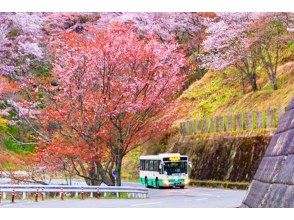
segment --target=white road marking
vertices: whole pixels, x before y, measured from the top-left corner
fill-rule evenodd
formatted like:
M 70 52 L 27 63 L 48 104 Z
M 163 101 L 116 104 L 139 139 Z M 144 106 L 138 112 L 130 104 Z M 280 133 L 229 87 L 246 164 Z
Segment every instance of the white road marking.
M 130 205 L 130 206 L 134 207 L 135 206 L 141 206 L 144 205 L 142 206 L 147 205 L 152 205 L 162 203 L 160 202 L 153 202 L 151 203 L 142 203 Z
M 198 201 L 207 200 L 209 198 L 201 198 L 197 199 L 192 199 Z

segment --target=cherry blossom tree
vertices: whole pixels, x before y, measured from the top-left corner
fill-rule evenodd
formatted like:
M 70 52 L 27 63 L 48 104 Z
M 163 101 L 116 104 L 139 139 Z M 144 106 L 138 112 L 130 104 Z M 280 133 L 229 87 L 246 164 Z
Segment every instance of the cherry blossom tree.
M 183 68 L 187 74 L 192 73 L 199 70 L 199 66 L 202 61 L 202 42 L 205 37 L 205 30 L 209 20 L 215 17 L 215 13 L 190 13 L 185 13 L 100 13 L 101 18 L 97 22 L 97 27 L 104 27 L 113 21 L 117 21 L 125 23 L 133 23 L 136 27 L 136 31 L 143 37 L 151 33 L 156 36 L 162 41 L 177 40 L 189 61 Z
M 42 25 L 43 19 L 42 14 L 38 13 L 0 13 L 0 52 L 1 59 L 0 66 L 0 75 L 7 75 L 16 77 L 22 74 L 27 71 L 30 65 L 37 59 L 42 59 L 43 55 L 42 50 L 39 43 L 42 36 Z
M 59 34 L 59 33 L 68 29 L 72 29 L 82 27 L 84 26 L 95 25 L 97 22 L 101 17 L 100 13 L 82 13 L 76 12 L 58 13 L 54 12 L 56 13 L 45 13 L 44 18 L 44 23 L 43 28 L 45 33 L 48 37 L 52 37 L 52 35 Z
M 211 22 L 207 30 L 208 35 L 204 43 L 204 49 L 210 54 L 206 58 L 206 64 L 209 68 L 220 70 L 232 66 L 238 69 L 241 74 L 245 76 L 250 83 L 253 91 L 258 90 L 256 72 L 258 56 L 257 52 L 254 48 L 257 43 L 255 39 L 249 39 L 250 32 L 250 28 L 255 21 L 263 16 L 263 13 L 218 13 L 218 18 Z
M 66 152 L 73 168 L 81 176 L 88 180 L 88 184 L 97 184 L 102 181 L 108 184 L 115 184 L 111 173 L 114 168 L 118 173 L 116 184 L 121 185 L 120 173 L 123 157 L 130 151 L 167 128 L 175 119 L 173 115 L 165 116 L 166 111 L 171 105 L 174 98 L 181 89 L 184 77 L 180 70 L 184 63 L 184 56 L 178 49 L 178 44 L 172 41 L 168 42 L 161 42 L 152 34 L 148 38 L 140 39 L 134 25 L 123 25 L 119 23 L 113 23 L 103 29 L 95 28 L 89 28 L 81 33 L 73 32 L 65 32 L 59 38 L 59 44 L 54 43 L 52 52 L 55 56 L 54 76 L 58 79 L 56 94 L 53 98 L 51 107 L 45 110 L 45 116 L 44 121 L 57 123 L 56 133 L 42 151 L 51 153 Z M 54 148 L 53 152 L 49 148 Z
M 290 42 L 294 40 L 294 34 L 287 31 L 287 23 L 288 13 L 267 13 L 266 15 L 256 21 L 252 26 L 251 31 L 254 33 L 253 36 L 257 41 L 258 55 L 263 66 L 267 74 L 269 80 L 274 90 L 278 89 L 277 78 L 277 69 L 279 64 L 283 58 L 282 53 Z

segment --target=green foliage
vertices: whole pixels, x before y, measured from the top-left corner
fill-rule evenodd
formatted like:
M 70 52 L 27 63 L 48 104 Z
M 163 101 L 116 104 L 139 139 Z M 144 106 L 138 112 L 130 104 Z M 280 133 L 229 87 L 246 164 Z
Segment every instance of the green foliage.
M 12 163 L 1 163 L 1 168 L 4 170 L 10 171 L 11 170 L 18 170 L 19 168 L 19 167 Z
M 4 132 L 7 131 L 8 127 L 8 121 L 5 119 L 0 117 L 0 132 Z
M 8 138 L 4 140 L 4 145 L 8 150 L 13 152 L 17 154 L 21 154 L 24 155 L 35 152 L 35 146 L 31 144 L 22 145 L 18 143 L 14 140 L 12 138 Z
M 48 63 L 49 64 L 39 63 L 34 67 L 34 74 L 39 77 L 46 77 L 51 76 L 52 64 Z
M 119 197 L 117 197 L 116 193 L 106 193 L 105 197 L 104 195 L 103 198 L 108 199 L 128 199 L 128 194 L 123 192 L 121 193 L 119 193 Z
M 126 180 L 131 180 L 131 181 L 138 178 L 139 170 L 139 157 L 142 153 L 142 151 L 140 147 L 138 148 L 133 150 L 126 155 L 123 161 L 122 175 L 122 179 L 125 181 Z
M 19 34 L 19 29 L 15 28 L 13 29 L 11 29 L 8 33 L 8 37 L 17 37 Z
M 207 180 L 191 180 L 190 185 L 202 187 L 222 188 L 230 189 L 234 189 L 247 190 L 250 184 L 249 182 L 235 182 L 225 181 Z

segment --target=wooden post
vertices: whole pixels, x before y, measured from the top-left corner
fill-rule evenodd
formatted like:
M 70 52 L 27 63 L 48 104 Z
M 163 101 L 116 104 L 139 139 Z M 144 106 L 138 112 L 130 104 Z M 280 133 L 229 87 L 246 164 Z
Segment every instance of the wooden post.
M 201 120 L 197 120 L 196 123 L 196 133 L 199 134 L 200 134 L 202 129 L 201 128 L 201 123 L 202 125 Z
M 263 123 L 262 112 L 260 111 L 256 111 L 256 118 L 257 128 L 263 128 Z
M 205 116 L 202 121 L 202 133 L 207 133 L 207 119 Z
M 237 113 L 236 118 L 236 130 L 241 131 L 239 130 L 243 130 L 242 119 L 242 114 L 241 113 Z
M 224 123 L 223 116 L 218 116 L 217 119 L 217 131 L 219 132 L 223 132 L 224 130 Z
M 192 120 L 190 120 L 186 123 L 188 123 L 189 129 L 188 135 L 192 135 L 194 132 L 194 124 Z
M 227 122 L 226 131 L 233 131 L 233 115 L 227 115 Z
M 267 112 L 267 128 L 273 128 L 274 126 L 274 110 L 272 109 L 268 109 Z
M 215 132 L 215 122 L 214 117 L 211 117 L 210 120 L 209 128 L 209 132 L 211 133 Z
M 252 116 L 253 116 L 251 112 L 246 112 L 245 118 L 246 122 L 245 126 L 246 130 L 250 130 L 254 127 L 252 125 L 253 123 L 252 124 L 253 119 Z

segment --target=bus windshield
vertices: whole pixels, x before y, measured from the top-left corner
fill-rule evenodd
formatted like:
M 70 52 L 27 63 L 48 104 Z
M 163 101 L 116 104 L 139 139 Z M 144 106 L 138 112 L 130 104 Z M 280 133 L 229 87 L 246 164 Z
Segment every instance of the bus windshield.
M 171 175 L 177 173 L 183 173 L 187 174 L 187 162 L 165 162 L 164 165 L 164 171 L 167 172 L 167 175 Z

